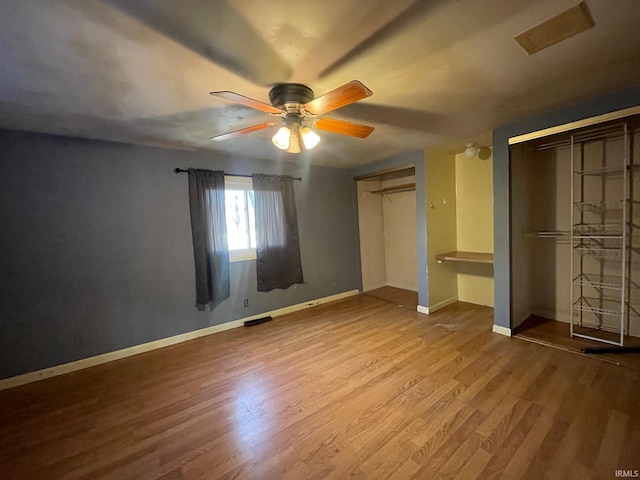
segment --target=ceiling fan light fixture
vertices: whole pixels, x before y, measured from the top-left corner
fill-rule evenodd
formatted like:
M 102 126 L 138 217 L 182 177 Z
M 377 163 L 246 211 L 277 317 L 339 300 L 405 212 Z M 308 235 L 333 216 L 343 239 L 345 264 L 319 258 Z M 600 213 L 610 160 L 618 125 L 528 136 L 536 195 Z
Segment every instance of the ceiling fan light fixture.
M 307 151 L 313 148 L 320 142 L 320 137 L 308 127 L 303 127 L 296 121 L 289 121 L 287 125 L 281 127 L 276 134 L 272 137 L 272 141 L 277 148 L 284 150 L 288 153 L 300 153 L 302 145 Z
M 300 129 L 298 124 L 293 124 L 292 123 L 288 149 L 284 150 L 288 153 L 300 153 L 301 149 L 302 137 L 301 139 Z
M 278 131 L 272 138 L 272 141 L 276 147 L 283 150 L 287 150 L 290 146 L 291 130 L 288 126 L 282 126 Z
M 320 142 L 320 137 L 308 127 L 302 127 L 301 134 L 305 149 L 310 150 L 316 146 Z

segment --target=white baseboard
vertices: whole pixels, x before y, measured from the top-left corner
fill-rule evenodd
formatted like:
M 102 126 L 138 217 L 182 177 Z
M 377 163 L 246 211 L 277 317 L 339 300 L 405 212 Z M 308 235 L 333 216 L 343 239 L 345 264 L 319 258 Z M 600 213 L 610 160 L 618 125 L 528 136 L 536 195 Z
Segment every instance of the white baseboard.
M 366 286 L 366 289 L 363 285 L 363 293 L 364 293 L 381 288 L 382 288 L 388 285 L 385 283 L 379 283 L 381 284 L 370 285 Z
M 452 297 L 444 300 L 436 304 L 429 307 L 429 309 L 430 313 L 434 313 L 434 312 L 443 308 L 459 301 L 460 300 L 456 297 Z
M 0 390 L 6 389 L 57 376 L 109 362 L 183 342 L 242 326 L 245 321 L 268 316 L 275 317 L 360 294 L 358 289 L 337 294 L 258 314 L 248 317 L 166 338 L 91 357 L 68 363 L 0 380 Z
M 410 291 L 414 292 L 418 292 L 418 290 L 415 286 L 410 286 L 389 282 L 385 285 L 391 287 Z
M 454 297 L 450 298 L 433 305 L 429 307 L 426 307 L 418 305 L 417 309 L 418 313 L 431 314 L 447 306 L 457 302 L 459 300 Z
M 492 330 L 495 333 L 506 336 L 511 337 L 512 333 L 510 328 L 504 327 L 497 325 L 494 324 Z
M 382 283 L 378 285 L 368 286 L 365 289 L 363 286 L 363 293 L 366 293 L 372 290 L 374 290 L 385 287 L 391 287 L 410 291 L 414 292 L 418 292 L 418 289 L 412 286 L 403 285 L 399 284 L 386 282 L 387 283 Z

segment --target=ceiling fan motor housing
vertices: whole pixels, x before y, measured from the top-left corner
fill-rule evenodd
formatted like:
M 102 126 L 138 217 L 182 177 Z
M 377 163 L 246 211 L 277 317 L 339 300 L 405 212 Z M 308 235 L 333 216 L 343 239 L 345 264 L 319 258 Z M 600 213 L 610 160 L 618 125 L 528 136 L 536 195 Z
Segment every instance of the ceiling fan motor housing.
M 283 83 L 275 86 L 270 90 L 269 95 L 270 102 L 274 107 L 286 110 L 286 104 L 292 104 L 303 105 L 314 99 L 314 93 L 310 88 L 305 85 L 296 83 Z

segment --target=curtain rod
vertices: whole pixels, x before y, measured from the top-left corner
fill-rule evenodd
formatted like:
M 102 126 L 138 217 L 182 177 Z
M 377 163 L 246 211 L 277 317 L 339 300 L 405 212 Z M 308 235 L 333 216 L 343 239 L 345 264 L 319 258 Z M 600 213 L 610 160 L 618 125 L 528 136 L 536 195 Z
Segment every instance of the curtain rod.
M 237 174 L 228 173 L 224 172 L 225 176 L 242 177 L 251 178 L 252 176 L 253 175 Z M 187 173 L 190 171 L 187 169 L 182 169 L 178 167 L 176 167 L 173 171 L 176 173 Z M 302 181 L 302 177 L 292 177 L 293 180 Z

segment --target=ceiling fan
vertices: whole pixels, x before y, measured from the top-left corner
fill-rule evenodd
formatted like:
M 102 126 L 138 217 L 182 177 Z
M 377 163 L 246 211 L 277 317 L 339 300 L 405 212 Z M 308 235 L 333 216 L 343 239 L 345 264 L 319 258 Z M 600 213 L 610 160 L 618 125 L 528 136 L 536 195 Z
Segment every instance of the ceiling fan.
M 372 95 L 372 91 L 356 79 L 314 99 L 314 92 L 306 85 L 295 83 L 284 83 L 275 85 L 269 92 L 270 105 L 247 97 L 231 91 L 218 91 L 210 92 L 211 95 L 241 104 L 281 118 L 280 120 L 261 123 L 238 130 L 211 137 L 214 141 L 225 140 L 264 129 L 283 125 L 271 139 L 277 147 L 290 153 L 299 153 L 302 147 L 308 150 L 316 146 L 321 139 L 312 129 L 327 131 L 333 133 L 361 138 L 365 138 L 373 131 L 374 127 L 328 118 L 319 118 L 324 114 L 358 101 Z

